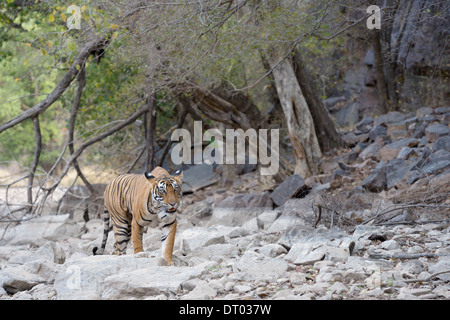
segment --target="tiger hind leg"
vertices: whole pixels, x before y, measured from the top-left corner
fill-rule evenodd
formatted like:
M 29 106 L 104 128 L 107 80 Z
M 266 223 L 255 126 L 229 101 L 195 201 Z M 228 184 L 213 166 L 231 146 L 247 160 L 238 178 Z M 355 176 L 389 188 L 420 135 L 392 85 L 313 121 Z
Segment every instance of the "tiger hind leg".
M 98 247 L 94 247 L 93 250 L 93 254 L 96 255 L 102 255 L 104 252 L 106 245 L 108 237 L 109 232 L 112 230 L 112 224 L 111 226 L 110 216 L 108 210 L 105 208 L 103 216 L 104 225 L 104 229 L 102 242 L 101 247 L 99 250 Z
M 115 254 L 118 255 L 126 254 L 126 252 L 127 246 L 131 236 L 131 223 L 128 222 L 120 225 L 114 225 L 113 227 L 115 239 L 115 243 L 114 246 L 115 250 Z

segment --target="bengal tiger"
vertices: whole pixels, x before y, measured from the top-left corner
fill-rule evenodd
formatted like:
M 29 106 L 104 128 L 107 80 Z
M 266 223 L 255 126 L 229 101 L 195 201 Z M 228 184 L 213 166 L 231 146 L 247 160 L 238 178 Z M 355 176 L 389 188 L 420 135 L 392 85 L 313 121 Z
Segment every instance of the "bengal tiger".
M 181 201 L 182 193 L 181 189 L 183 173 L 179 169 L 171 176 L 164 168 L 156 167 L 152 172 L 141 174 L 123 174 L 112 180 L 105 189 L 104 198 L 105 209 L 103 218 L 104 224 L 104 230 L 102 244 L 100 250 L 96 247 L 92 250 L 94 255 L 103 254 L 110 230 L 114 230 L 115 241 L 114 248 L 117 255 L 124 255 L 131 235 L 135 254 L 143 251 L 142 239 L 144 226 L 155 227 L 162 224 L 161 248 L 163 257 L 170 266 L 172 262 L 173 249 L 177 224 L 176 217 Z

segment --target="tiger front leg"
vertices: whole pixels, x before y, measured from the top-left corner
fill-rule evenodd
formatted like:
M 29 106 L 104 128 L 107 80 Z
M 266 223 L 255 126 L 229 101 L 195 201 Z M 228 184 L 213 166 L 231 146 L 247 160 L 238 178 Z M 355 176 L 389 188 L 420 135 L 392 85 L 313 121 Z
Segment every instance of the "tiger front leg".
M 163 226 L 162 231 L 161 243 L 162 255 L 169 265 L 172 265 L 173 250 L 175 238 L 177 223 L 176 219 L 174 221 Z
M 139 225 L 133 218 L 131 231 L 134 249 L 134 254 L 141 252 L 143 252 L 143 246 L 142 242 L 143 232 L 143 227 L 139 226 Z

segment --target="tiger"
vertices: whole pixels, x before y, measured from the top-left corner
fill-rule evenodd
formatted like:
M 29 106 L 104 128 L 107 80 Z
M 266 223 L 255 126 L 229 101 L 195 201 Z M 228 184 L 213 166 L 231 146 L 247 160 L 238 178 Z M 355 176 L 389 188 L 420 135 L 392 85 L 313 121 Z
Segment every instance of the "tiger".
M 162 256 L 171 266 L 177 223 L 177 211 L 181 207 L 183 171 L 178 170 L 171 176 L 163 167 L 156 167 L 153 171 L 142 174 L 124 174 L 117 177 L 108 184 L 104 193 L 104 212 L 103 217 L 104 227 L 102 244 L 100 249 L 97 247 L 93 248 L 93 255 L 99 255 L 104 254 L 109 232 L 114 230 L 115 242 L 114 247 L 116 256 L 124 254 L 131 236 L 135 254 L 143 251 L 143 230 L 144 226 L 156 227 L 162 224 L 161 248 Z

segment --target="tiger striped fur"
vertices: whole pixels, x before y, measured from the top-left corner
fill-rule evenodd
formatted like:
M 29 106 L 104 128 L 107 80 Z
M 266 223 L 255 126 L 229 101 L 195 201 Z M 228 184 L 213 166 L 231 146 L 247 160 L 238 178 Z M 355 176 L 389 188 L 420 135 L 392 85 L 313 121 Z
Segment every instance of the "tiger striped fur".
M 110 182 L 105 190 L 104 197 L 105 208 L 104 215 L 104 233 L 101 248 L 94 247 L 93 254 L 103 254 L 108 237 L 108 233 L 113 229 L 115 238 L 115 254 L 120 255 L 125 253 L 128 242 L 132 238 L 135 254 L 143 251 L 142 239 L 144 226 L 156 227 L 162 223 L 162 234 L 161 241 L 163 258 L 171 265 L 177 222 L 176 223 L 177 210 L 180 206 L 182 193 L 181 188 L 183 175 L 181 170 L 176 171 L 174 175 L 170 175 L 166 170 L 157 166 L 151 173 L 145 172 L 145 174 L 122 174 Z

